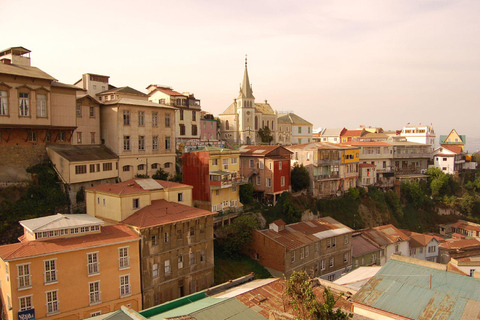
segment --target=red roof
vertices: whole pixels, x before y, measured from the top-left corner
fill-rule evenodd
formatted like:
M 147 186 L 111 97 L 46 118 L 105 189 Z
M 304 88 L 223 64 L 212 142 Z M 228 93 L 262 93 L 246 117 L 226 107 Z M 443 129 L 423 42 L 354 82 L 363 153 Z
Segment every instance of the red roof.
M 118 225 L 102 226 L 100 233 L 90 234 L 82 236 L 63 238 L 55 238 L 43 240 L 25 241 L 18 243 L 0 246 L 0 256 L 4 261 L 9 260 L 31 257 L 41 255 L 59 253 L 86 248 L 109 245 L 127 241 L 134 241 L 141 238 L 135 232 L 125 225 L 117 224 Z
M 143 180 L 141 179 L 133 179 L 114 184 L 104 184 L 92 187 L 86 190 L 99 191 L 114 194 L 120 195 L 125 194 L 131 194 L 143 192 L 148 192 L 153 190 L 147 190 L 141 187 L 136 181 Z M 169 181 L 159 180 L 154 180 L 158 183 L 165 189 L 182 188 L 187 187 L 192 188 L 192 186 L 184 184 Z
M 448 145 L 442 145 L 442 147 L 457 154 L 462 153 L 462 147 L 458 146 Z
M 341 133 L 341 137 L 346 137 L 344 136 L 349 137 L 347 136 L 354 137 L 360 137 L 363 131 L 364 130 L 346 130 L 342 135 Z
M 123 223 L 141 228 L 145 228 L 168 224 L 180 221 L 183 221 L 217 214 L 213 212 L 185 205 L 173 202 L 170 202 L 162 199 L 152 201 L 151 205 L 145 207 L 139 210 L 123 221 Z
M 438 245 L 443 248 L 452 250 L 453 249 L 458 249 L 476 247 L 480 247 L 480 241 L 474 238 L 470 238 L 472 239 L 449 239 L 442 243 Z

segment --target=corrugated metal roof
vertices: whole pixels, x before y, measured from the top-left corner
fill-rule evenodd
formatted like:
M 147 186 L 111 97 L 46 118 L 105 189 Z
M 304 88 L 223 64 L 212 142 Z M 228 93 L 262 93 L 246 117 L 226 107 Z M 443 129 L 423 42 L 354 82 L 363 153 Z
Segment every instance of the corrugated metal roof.
M 445 271 L 441 265 L 422 261 L 418 264 L 414 263 L 415 259 L 405 259 L 405 258 L 390 259 L 387 263 L 352 299 L 352 301 L 399 315 L 413 319 L 461 319 L 467 315 L 476 315 L 472 318 L 477 318 L 480 313 L 480 279 L 464 276 Z
M 48 144 L 47 149 L 51 150 L 67 160 L 71 162 L 83 161 L 104 160 L 117 160 L 118 156 L 112 151 L 103 145 L 74 145 L 52 144 Z

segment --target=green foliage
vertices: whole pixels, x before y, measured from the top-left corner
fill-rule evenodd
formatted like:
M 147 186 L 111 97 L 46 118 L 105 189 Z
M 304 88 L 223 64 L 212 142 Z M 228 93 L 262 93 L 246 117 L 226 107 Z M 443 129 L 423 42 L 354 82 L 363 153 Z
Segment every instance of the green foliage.
M 231 255 L 237 255 L 242 254 L 245 249 L 250 247 L 250 244 L 253 239 L 253 230 L 258 229 L 258 222 L 254 216 L 250 215 L 242 215 L 234 220 L 234 222 L 229 225 L 225 226 L 221 228 L 217 231 L 217 239 L 222 251 L 226 254 Z
M 312 284 L 312 280 L 305 271 L 294 271 L 286 282 L 285 295 L 289 300 L 288 302 L 296 312 L 296 319 L 306 320 L 325 319 L 331 320 L 352 318 L 353 314 L 346 313 L 339 308 L 335 308 L 336 303 L 341 297 L 341 295 L 336 298 L 330 291 L 328 288 L 324 287 L 323 297 L 324 301 L 323 303 L 319 302 L 313 291 Z
M 271 131 L 269 127 L 263 127 L 265 128 L 260 128 L 258 131 L 258 133 L 261 139 L 262 143 L 269 144 L 273 141 L 273 137 L 271 133 Z
M 359 229 L 365 226 L 361 216 L 359 213 L 360 198 L 354 199 L 348 194 L 344 196 L 339 198 L 329 199 L 318 199 L 316 204 L 317 210 L 321 216 L 330 216 L 333 218 L 354 229 Z
M 413 204 L 417 207 L 420 208 L 424 204 L 426 196 L 419 183 L 415 182 L 406 182 L 402 183 L 400 188 L 402 197 L 408 202 Z
M 153 176 L 152 174 L 152 179 L 159 180 L 167 180 L 169 176 L 170 175 L 161 168 L 159 168 Z
M 353 188 L 351 186 L 348 190 L 349 195 L 354 199 L 356 199 L 360 197 L 360 190 L 357 188 Z
M 245 205 L 249 205 L 252 204 L 254 199 L 253 200 L 254 187 L 252 183 L 248 183 L 240 186 L 239 192 L 240 202 Z
M 385 194 L 385 200 L 391 211 L 395 217 L 397 221 L 403 219 L 403 212 L 401 204 L 400 198 L 397 193 L 390 191 L 386 193 Z
M 465 188 L 468 190 L 475 192 L 480 191 L 480 176 L 473 181 L 469 181 L 465 184 Z
M 445 174 L 440 168 L 432 167 L 427 170 L 427 174 L 429 177 L 428 181 L 429 181 L 431 192 L 432 197 L 436 198 L 439 200 L 443 198 L 446 195 L 450 196 L 455 194 L 459 187 L 458 183 L 454 180 L 453 176 L 449 174 Z
M 76 202 L 79 203 L 84 202 L 85 200 L 85 188 L 83 186 L 77 191 L 76 198 Z
M 456 205 L 457 201 L 457 197 L 453 195 L 451 196 L 445 195 L 442 200 L 446 205 L 453 208 Z
M 475 197 L 466 193 L 465 193 L 462 198 L 459 204 L 461 211 L 471 217 L 472 215 L 475 204 Z
M 298 222 L 301 220 L 301 208 L 296 205 L 293 200 L 291 193 L 287 192 L 283 192 L 278 199 L 277 203 L 273 207 L 269 207 L 265 209 L 263 214 L 268 224 L 278 219 L 282 219 L 287 224 Z
M 291 185 L 294 192 L 295 192 L 306 189 L 310 186 L 310 176 L 308 171 L 303 165 L 303 164 L 299 166 L 299 165 L 296 164 L 292 170 L 291 173 Z

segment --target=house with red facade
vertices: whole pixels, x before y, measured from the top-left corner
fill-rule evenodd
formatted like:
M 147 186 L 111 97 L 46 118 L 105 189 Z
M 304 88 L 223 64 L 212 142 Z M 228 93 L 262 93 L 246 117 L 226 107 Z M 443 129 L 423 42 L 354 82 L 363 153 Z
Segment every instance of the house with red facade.
M 253 184 L 255 192 L 261 197 L 268 201 L 275 203 L 279 195 L 284 192 L 290 190 L 291 180 L 290 161 L 292 152 L 281 146 L 271 146 L 263 145 L 259 146 L 245 145 L 239 148 L 240 154 L 240 174 L 250 181 Z

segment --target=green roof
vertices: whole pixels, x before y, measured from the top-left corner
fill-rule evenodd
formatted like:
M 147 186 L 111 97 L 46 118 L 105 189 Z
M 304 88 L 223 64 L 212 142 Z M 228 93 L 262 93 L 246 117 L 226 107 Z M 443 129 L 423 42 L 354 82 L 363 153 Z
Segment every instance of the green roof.
M 183 306 L 191 304 L 193 302 L 203 299 L 207 297 L 206 293 L 204 291 L 196 293 L 165 303 L 144 310 L 139 313 L 146 318 L 150 318 L 154 317 L 160 319 L 164 318 L 158 318 L 157 316 L 174 309 L 179 308 Z
M 473 278 L 463 275 L 447 272 L 444 265 L 421 261 L 417 264 L 412 261 L 419 261 L 415 259 L 398 258 L 389 260 L 373 278 L 353 297 L 352 301 L 361 304 L 413 319 L 462 319 L 472 314 L 478 315 L 480 311 L 480 279 Z
M 459 136 L 462 141 L 454 142 L 445 142 L 449 135 L 440 135 L 440 144 L 465 144 L 466 142 L 466 136 L 464 135 L 459 135 Z

